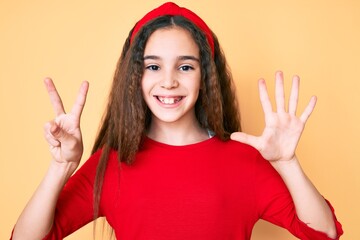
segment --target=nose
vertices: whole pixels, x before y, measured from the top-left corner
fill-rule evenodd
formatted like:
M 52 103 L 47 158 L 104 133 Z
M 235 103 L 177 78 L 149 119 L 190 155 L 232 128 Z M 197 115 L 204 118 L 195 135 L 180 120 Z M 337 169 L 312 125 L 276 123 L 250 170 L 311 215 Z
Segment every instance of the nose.
M 176 75 L 173 71 L 169 70 L 168 71 L 164 71 L 164 74 L 162 79 L 160 83 L 161 88 L 170 89 L 178 87 L 179 83 L 177 79 Z

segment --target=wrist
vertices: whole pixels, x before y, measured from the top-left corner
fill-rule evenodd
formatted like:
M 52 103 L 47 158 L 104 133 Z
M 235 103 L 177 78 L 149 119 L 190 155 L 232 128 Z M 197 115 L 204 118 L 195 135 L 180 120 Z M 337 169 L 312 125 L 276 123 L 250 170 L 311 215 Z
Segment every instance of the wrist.
M 60 183 L 65 184 L 67 181 L 75 171 L 77 168 L 79 164 L 74 162 L 62 163 L 55 161 L 57 160 L 52 160 L 49 167 L 48 171 L 49 175 L 51 175 L 54 180 L 56 180 Z
M 271 164 L 278 173 L 282 176 L 288 174 L 294 173 L 294 171 L 298 172 L 299 170 L 302 171 L 301 168 L 300 164 L 296 156 L 294 154 L 293 158 L 292 158 L 288 160 L 284 160 L 272 161 L 270 162 Z

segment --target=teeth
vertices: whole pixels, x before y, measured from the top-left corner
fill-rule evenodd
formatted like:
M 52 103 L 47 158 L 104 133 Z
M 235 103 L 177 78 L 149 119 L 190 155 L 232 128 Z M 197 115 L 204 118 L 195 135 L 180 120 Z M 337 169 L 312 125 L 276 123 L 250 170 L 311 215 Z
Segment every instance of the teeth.
M 178 102 L 183 98 L 181 97 L 171 98 L 165 97 L 158 97 L 159 100 L 164 104 L 173 104 Z

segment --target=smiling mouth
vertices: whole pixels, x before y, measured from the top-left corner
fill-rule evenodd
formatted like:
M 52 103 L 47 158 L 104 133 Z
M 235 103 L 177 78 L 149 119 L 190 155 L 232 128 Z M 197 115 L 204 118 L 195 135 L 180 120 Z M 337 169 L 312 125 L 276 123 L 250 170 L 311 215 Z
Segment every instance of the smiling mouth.
M 178 103 L 180 101 L 185 97 L 180 96 L 174 97 L 169 97 L 155 96 L 161 103 L 169 105 Z

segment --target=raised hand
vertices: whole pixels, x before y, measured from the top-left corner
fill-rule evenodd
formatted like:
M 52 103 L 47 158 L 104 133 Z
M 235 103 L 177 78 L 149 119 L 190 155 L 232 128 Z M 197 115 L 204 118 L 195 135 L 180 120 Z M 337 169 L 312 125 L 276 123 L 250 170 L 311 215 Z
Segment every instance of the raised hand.
M 80 128 L 80 119 L 84 106 L 89 85 L 88 82 L 83 82 L 78 93 L 75 103 L 69 113 L 65 112 L 62 101 L 57 91 L 53 82 L 50 78 L 46 78 L 44 81 L 51 102 L 55 112 L 55 117 L 53 121 L 46 123 L 44 128 L 45 132 L 44 134 L 46 139 L 50 146 L 51 153 L 54 160 L 59 163 L 75 163 L 75 169 L 77 166 L 81 158 L 83 151 L 83 147 L 82 136 Z
M 49 144 L 51 153 L 53 158 L 43 179 L 36 190 L 21 214 L 15 226 L 12 239 L 42 239 L 50 230 L 54 223 L 55 210 L 59 195 L 64 186 L 69 178 L 78 166 L 83 152 L 83 146 L 80 128 L 80 118 L 84 106 L 89 85 L 88 82 L 83 82 L 81 86 L 73 108 L 70 113 L 65 112 L 61 99 L 55 87 L 53 82 L 50 78 L 46 78 L 44 82 L 50 98 L 53 107 L 55 111 L 55 119 L 44 126 L 45 133 L 45 137 Z
M 299 82 L 300 80 L 298 76 L 294 76 L 291 90 L 291 94 L 289 99 L 288 110 L 286 110 L 285 103 L 283 72 L 276 72 L 276 78 L 275 96 L 276 104 L 276 113 L 272 108 L 265 82 L 262 78 L 259 81 L 259 88 L 260 98 L 265 117 L 265 128 L 261 136 L 254 136 L 241 132 L 236 132 L 231 135 L 231 139 L 251 145 L 259 151 L 266 160 L 273 161 L 282 161 L 295 159 L 295 151 L 305 126 L 306 122 L 312 113 L 316 103 L 316 97 L 313 96 L 302 114 L 298 118 L 296 115 L 299 91 Z

